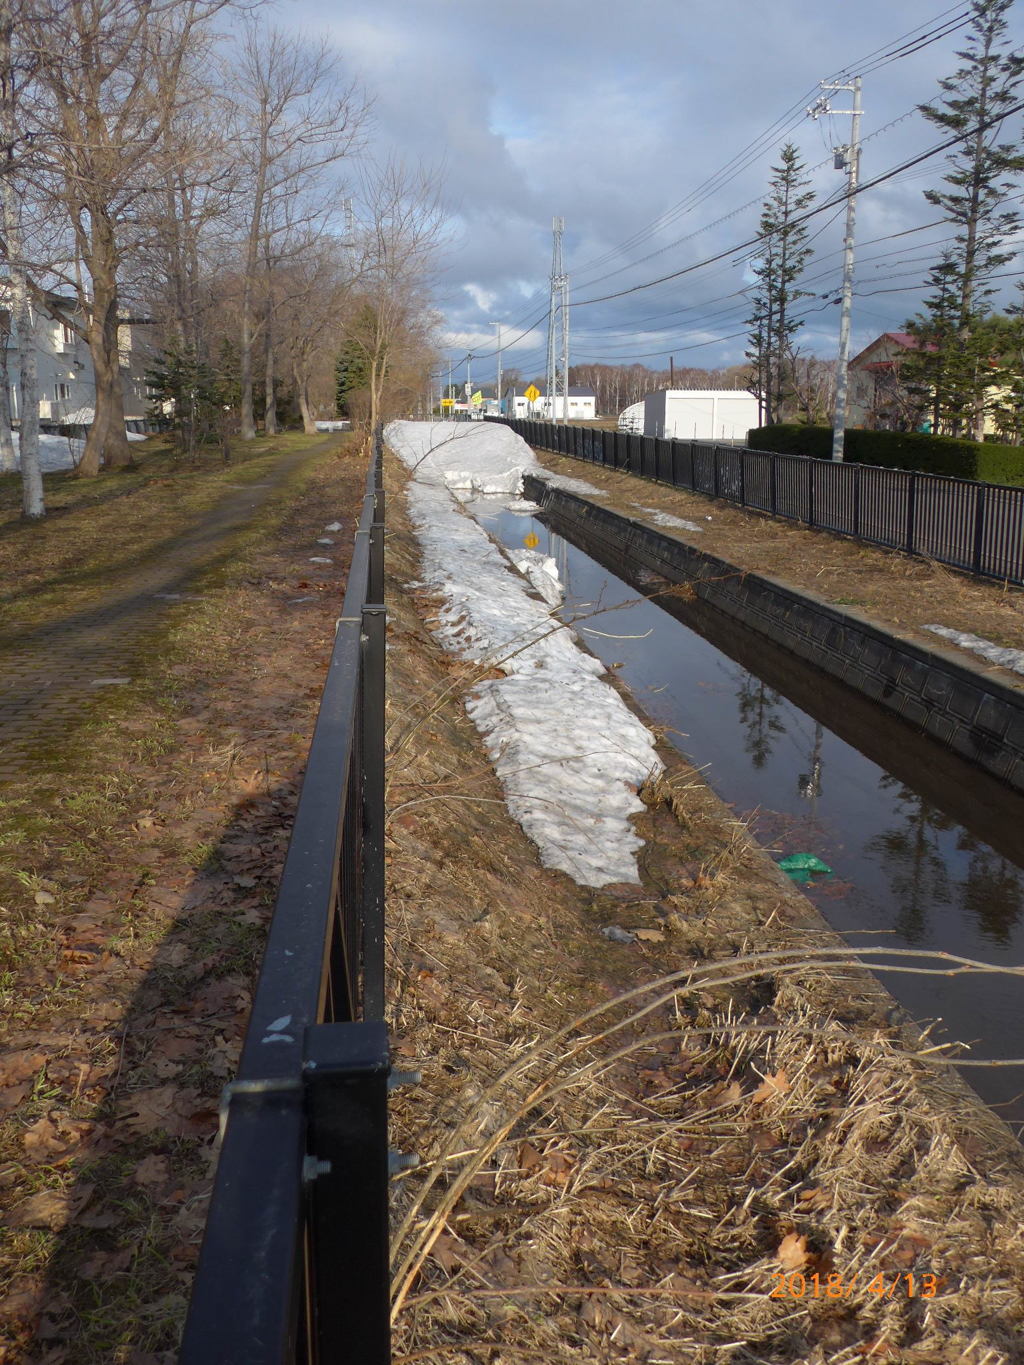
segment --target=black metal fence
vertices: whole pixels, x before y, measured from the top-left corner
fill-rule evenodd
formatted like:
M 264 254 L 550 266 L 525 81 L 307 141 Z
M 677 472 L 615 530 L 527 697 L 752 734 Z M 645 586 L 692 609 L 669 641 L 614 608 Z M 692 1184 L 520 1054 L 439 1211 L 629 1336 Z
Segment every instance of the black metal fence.
M 340 620 L 237 1077 L 225 1092 L 222 1114 L 223 1141 L 180 1358 L 184 1365 L 255 1365 L 347 1361 L 381 1365 L 390 1359 L 389 1324 L 387 1092 L 390 1072 L 384 1005 L 384 673 L 382 441 L 378 433 Z
M 537 420 L 506 420 L 506 424 L 533 446 L 706 494 L 821 529 L 928 558 L 987 577 L 1024 584 L 1024 488 L 981 483 L 939 475 L 759 451 L 733 446 L 658 438 L 588 427 L 559 425 Z

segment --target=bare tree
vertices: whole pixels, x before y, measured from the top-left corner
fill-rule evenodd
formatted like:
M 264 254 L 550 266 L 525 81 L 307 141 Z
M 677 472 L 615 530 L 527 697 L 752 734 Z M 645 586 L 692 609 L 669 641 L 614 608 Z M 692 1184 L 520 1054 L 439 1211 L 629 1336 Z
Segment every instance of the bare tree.
M 242 208 L 243 262 L 239 352 L 241 387 L 241 434 L 244 440 L 255 437 L 253 398 L 254 354 L 261 278 L 263 286 L 266 324 L 273 326 L 273 297 L 266 285 L 289 236 L 307 236 L 324 222 L 329 205 L 323 192 L 323 173 L 351 151 L 360 136 L 369 110 L 364 97 L 352 86 L 339 86 L 337 61 L 323 41 L 316 45 L 273 29 L 263 33 L 250 23 L 246 28 L 237 67 L 231 85 L 235 141 L 250 191 Z M 272 337 L 263 354 L 273 364 Z
M 24 249 L 19 198 L 14 178 L 18 163 L 18 120 L 19 82 L 13 52 L 14 27 L 11 0 L 0 0 L 0 148 L 4 157 L 0 169 L 0 212 L 10 285 L 10 306 L 4 340 L 4 364 L 0 380 L 3 390 L 0 419 L 4 429 L 1 441 L 4 461 L 13 456 L 6 353 L 11 320 L 16 331 L 22 404 L 20 434 L 20 448 L 23 516 L 35 520 L 45 516 L 44 492 L 39 457 L 38 426 L 39 414 L 34 328 L 29 292 L 29 281 Z
M 129 464 L 131 455 L 125 431 L 119 348 L 120 278 L 125 256 L 143 234 L 147 201 L 166 173 L 161 154 L 184 97 L 182 78 L 190 53 L 226 0 L 40 0 L 40 64 L 34 84 L 38 96 L 34 112 L 45 157 L 41 186 L 50 193 L 52 205 L 70 223 L 72 264 L 62 278 L 78 292 L 80 318 L 71 315 L 64 320 L 86 337 L 92 358 L 96 392 L 95 411 L 78 472 L 93 476 L 101 465 Z
M 433 322 L 428 291 L 439 250 L 444 217 L 437 174 L 423 169 L 411 173 L 395 161 L 384 166 L 363 188 L 369 221 L 362 235 L 359 299 L 345 320 L 345 340 L 350 352 L 359 356 L 364 374 L 367 397 L 366 414 L 371 430 L 383 416 L 383 398 L 388 380 L 414 352 L 429 356 L 429 334 Z M 425 373 L 419 390 L 427 387 Z

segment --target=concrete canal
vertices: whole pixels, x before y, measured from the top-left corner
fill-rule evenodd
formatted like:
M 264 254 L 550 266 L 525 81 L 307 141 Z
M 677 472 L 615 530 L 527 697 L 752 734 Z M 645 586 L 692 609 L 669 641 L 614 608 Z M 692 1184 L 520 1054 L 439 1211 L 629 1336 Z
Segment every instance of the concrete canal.
M 588 543 L 589 554 L 562 535 L 556 517 L 528 517 L 503 510 L 507 499 L 477 498 L 468 508 L 498 541 L 517 550 L 530 535 L 556 560 L 566 592 L 563 618 L 574 619 L 582 641 L 623 679 L 651 721 L 660 726 L 773 855 L 812 852 L 834 870 L 803 889 L 829 923 L 855 943 L 941 949 L 997 964 L 1024 963 L 1024 799 L 843 686 L 719 613 L 676 596 L 648 602 L 649 576 L 636 574 L 605 547 Z M 885 972 L 881 977 L 894 996 L 922 1024 L 932 1024 L 935 1041 L 965 1041 L 974 1057 L 999 1059 L 1024 1055 L 1021 985 L 1009 977 L 945 979 Z M 966 1069 L 965 1079 L 1017 1129 L 1024 1123 L 1024 1067 Z

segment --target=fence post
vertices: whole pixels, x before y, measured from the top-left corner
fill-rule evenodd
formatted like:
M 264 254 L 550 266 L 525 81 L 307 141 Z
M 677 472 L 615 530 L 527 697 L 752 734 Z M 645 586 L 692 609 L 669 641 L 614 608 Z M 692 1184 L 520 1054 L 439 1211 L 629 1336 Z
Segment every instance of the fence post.
M 906 539 L 906 551 L 909 555 L 914 553 L 916 511 L 917 479 L 917 471 L 911 471 L 907 494 Z
M 975 485 L 976 493 L 973 556 L 973 569 L 977 574 L 982 571 L 983 554 L 986 514 L 986 486 L 981 483 Z
M 854 471 L 853 508 L 853 535 L 860 537 L 861 473 L 861 465 L 858 463 L 853 466 Z
M 390 1362 L 387 1095 L 390 1066 L 387 1029 L 383 1020 L 309 1026 L 306 1031 L 304 1072 L 310 1157 L 305 1174 L 310 1195 L 310 1248 L 315 1359 L 324 1362 L 350 1360 L 365 1365 L 386 1365 Z
M 816 461 L 810 458 L 808 461 L 809 477 L 808 484 L 808 494 L 807 523 L 810 528 L 815 526 L 815 477 Z

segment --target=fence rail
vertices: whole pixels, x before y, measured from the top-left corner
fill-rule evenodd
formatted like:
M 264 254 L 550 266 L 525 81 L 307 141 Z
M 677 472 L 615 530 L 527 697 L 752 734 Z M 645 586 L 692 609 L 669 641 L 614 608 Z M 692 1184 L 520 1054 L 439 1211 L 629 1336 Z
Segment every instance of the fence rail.
M 932 559 L 982 576 L 1019 584 L 1024 582 L 1024 488 L 974 482 L 951 477 L 692 441 L 682 441 L 532 420 L 501 419 L 532 446 L 709 495 L 824 530 Z
M 340 619 L 237 1077 L 226 1090 L 222 1110 L 223 1142 L 181 1352 L 181 1365 L 278 1365 L 349 1360 L 375 1365 L 389 1361 L 387 1092 L 390 1070 L 384 1007 L 384 627 L 382 441 L 378 432 Z

